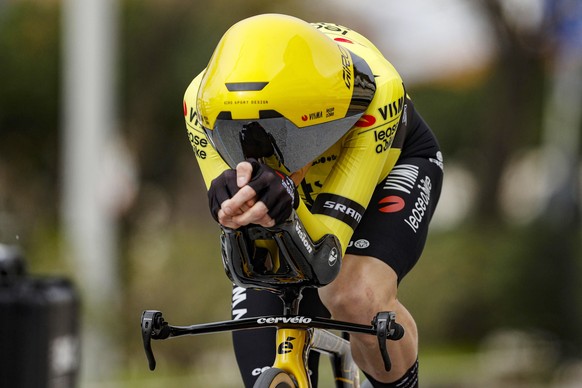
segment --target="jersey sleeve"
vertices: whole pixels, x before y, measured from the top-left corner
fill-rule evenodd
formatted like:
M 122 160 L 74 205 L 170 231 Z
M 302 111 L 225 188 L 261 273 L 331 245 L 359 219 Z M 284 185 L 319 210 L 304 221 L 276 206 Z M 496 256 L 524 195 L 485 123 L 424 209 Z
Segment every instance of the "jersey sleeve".
M 207 190 L 212 180 L 218 176 L 224 171 L 230 168 L 212 145 L 198 119 L 196 108 L 196 99 L 201 80 L 204 73 L 203 71 L 192 81 L 185 92 L 183 106 L 185 121 L 188 137 L 194 152 L 202 174 Z
M 358 123 L 344 136 L 336 163 L 330 171 L 310 210 L 301 205 L 297 212 L 310 236 L 316 240 L 328 232 L 338 236 L 344 252 L 369 203 L 376 186 L 390 171 L 395 164 L 400 154 L 400 149 L 392 146 L 399 128 L 400 120 L 405 104 L 405 92 L 401 77 L 386 59 L 381 56 L 375 47 L 369 48 L 364 45 L 361 37 L 349 32 L 343 35 L 348 40 L 339 42 L 368 61 L 376 77 L 376 93 L 369 107 Z

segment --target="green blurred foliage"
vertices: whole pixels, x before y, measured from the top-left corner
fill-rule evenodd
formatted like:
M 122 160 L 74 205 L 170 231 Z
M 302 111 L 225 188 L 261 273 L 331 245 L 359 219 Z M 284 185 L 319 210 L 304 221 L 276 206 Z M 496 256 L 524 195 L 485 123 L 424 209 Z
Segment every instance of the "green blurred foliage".
M 17 238 L 35 234 L 43 224 L 54 225 L 56 221 L 58 176 L 58 145 L 59 87 L 60 83 L 59 70 L 60 43 L 59 38 L 59 9 L 53 4 L 36 4 L 26 2 L 0 8 L 0 223 L 0 239 L 6 243 L 18 243 Z
M 573 315 L 579 314 L 580 298 L 582 294 L 582 286 L 553 275 L 557 273 L 568 273 L 575 278 L 582 268 L 581 249 L 578 236 L 561 236 L 561 248 L 547 243 L 556 239 L 556 231 L 538 224 L 525 228 L 518 228 L 500 225 L 490 226 L 470 224 L 452 233 L 432 232 L 423 256 L 415 269 L 401 284 L 401 297 L 416 318 L 422 335 L 430 343 L 453 344 L 472 346 L 477 344 L 475 340 L 500 328 L 539 329 L 568 342 L 572 337 L 573 325 L 577 320 Z M 576 262 L 560 261 L 560 255 L 577 257 Z M 557 267 L 568 264 L 566 270 Z M 570 342 L 568 346 L 575 346 L 576 342 Z

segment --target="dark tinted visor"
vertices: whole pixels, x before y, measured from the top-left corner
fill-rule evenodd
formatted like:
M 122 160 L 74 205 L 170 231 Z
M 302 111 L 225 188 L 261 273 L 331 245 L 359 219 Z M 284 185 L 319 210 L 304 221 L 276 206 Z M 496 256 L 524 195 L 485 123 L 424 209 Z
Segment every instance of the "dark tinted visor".
M 213 130 L 206 129 L 206 133 L 217 150 L 226 162 L 234 169 L 238 163 L 248 158 L 256 158 L 269 157 L 275 155 L 284 166 L 291 172 L 297 171 L 315 159 L 340 139 L 358 120 L 362 114 L 356 114 L 345 118 L 325 123 L 300 128 L 285 118 L 281 117 L 252 120 L 241 120 L 217 119 Z

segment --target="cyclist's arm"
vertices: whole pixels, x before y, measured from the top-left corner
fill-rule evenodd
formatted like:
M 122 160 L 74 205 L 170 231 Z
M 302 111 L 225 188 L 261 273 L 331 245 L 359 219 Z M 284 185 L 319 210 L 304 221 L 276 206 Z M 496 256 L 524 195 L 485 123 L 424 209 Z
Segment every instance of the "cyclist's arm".
M 199 122 L 196 111 L 196 99 L 200 82 L 204 73 L 203 71 L 191 82 L 186 91 L 184 97 L 184 111 L 185 121 L 188 133 L 188 137 L 191 144 L 200 168 L 207 190 L 210 186 L 212 180 L 218 176 L 224 171 L 230 168 L 211 144 Z
M 365 114 L 373 116 L 375 123 L 367 127 L 355 127 L 344 137 L 339 157 L 319 193 L 310 211 L 302 201 L 297 211 L 310 236 L 315 240 L 328 233 L 335 234 L 339 239 L 344 253 L 356 226 L 368 204 L 376 186 L 391 170 L 400 155 L 400 146 L 392 146 L 404 104 L 405 93 L 401 78 L 394 68 L 368 39 L 358 33 L 340 25 L 327 23 L 315 23 L 318 29 L 340 44 L 367 60 L 376 76 L 377 89 L 373 101 Z
M 401 79 L 396 72 L 391 72 L 390 79 L 377 79 L 378 88 L 374 99 L 366 114 L 375 116 L 376 124 L 368 127 L 355 127 L 342 139 L 342 149 L 338 159 L 325 182 L 310 211 L 302 202 L 298 209 L 298 214 L 310 236 L 315 240 L 328 233 L 338 236 L 344 253 L 354 231 L 362 217 L 376 186 L 391 170 L 400 154 L 400 149 L 391 148 L 398 126 L 404 102 L 404 90 Z M 396 108 L 391 116 L 389 105 Z
M 201 171 L 207 190 L 211 187 L 212 182 L 224 172 L 231 169 L 210 142 L 197 117 L 196 106 L 197 94 L 204 72 L 202 72 L 189 85 L 185 93 L 183 105 L 185 119 L 189 140 L 191 144 Z M 267 213 L 268 209 L 261 202 L 254 206 L 256 202 L 255 191 L 238 182 L 238 186 L 243 188 L 232 198 L 228 198 L 220 204 L 220 209 L 213 208 L 211 203 L 211 210 L 221 224 L 230 228 L 234 228 L 251 223 L 266 226 L 273 226 L 274 220 Z M 232 199 L 252 193 L 242 204 L 236 205 L 237 201 Z M 241 223 L 237 222 L 238 217 L 252 219 Z M 224 206 L 228 201 L 233 201 L 232 206 Z

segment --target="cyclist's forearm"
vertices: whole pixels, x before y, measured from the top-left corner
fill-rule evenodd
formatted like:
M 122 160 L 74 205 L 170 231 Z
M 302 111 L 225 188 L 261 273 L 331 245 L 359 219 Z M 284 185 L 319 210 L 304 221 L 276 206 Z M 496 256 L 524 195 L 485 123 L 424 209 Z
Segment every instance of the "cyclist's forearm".
M 338 220 L 326 216 L 314 214 L 310 212 L 301 200 L 297 213 L 303 224 L 307 232 L 313 241 L 317 241 L 327 234 L 332 234 L 339 238 L 343 254 L 345 252 L 353 231 L 349 226 Z

